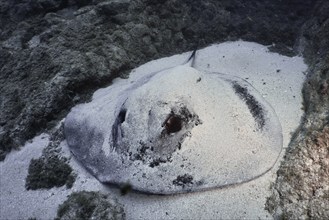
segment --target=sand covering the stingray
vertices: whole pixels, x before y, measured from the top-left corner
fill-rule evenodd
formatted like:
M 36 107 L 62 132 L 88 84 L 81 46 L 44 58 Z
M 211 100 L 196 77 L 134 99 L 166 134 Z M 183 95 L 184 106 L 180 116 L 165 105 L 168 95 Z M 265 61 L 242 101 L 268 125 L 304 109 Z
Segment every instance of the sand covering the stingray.
M 102 182 L 115 184 L 130 183 L 135 190 L 151 193 L 168 194 L 199 190 L 236 184 L 251 180 L 265 173 L 274 165 L 282 148 L 282 132 L 280 123 L 272 107 L 248 82 L 240 78 L 217 72 L 211 72 L 182 65 L 157 72 L 148 72 L 137 75 L 131 79 L 110 86 L 106 89 L 95 94 L 92 102 L 76 106 L 67 117 L 65 121 L 65 133 L 68 144 L 76 158 L 94 175 Z M 178 119 L 178 129 L 172 131 L 169 119 Z M 197 53 L 196 60 L 201 58 Z

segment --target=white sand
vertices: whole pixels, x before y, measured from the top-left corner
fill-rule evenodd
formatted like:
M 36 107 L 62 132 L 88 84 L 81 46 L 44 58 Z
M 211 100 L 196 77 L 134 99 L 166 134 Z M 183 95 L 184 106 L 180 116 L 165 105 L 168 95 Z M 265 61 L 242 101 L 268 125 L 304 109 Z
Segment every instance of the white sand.
M 131 193 L 125 196 L 120 196 L 118 189 L 105 186 L 101 184 L 87 172 L 72 157 L 71 164 L 78 176 L 77 180 L 72 189 L 68 190 L 64 187 L 48 190 L 26 191 L 24 187 L 30 159 L 39 157 L 48 140 L 45 134 L 35 138 L 32 143 L 28 143 L 21 151 L 10 153 L 4 162 L 0 162 L 1 177 L 0 182 L 0 219 L 13 219 L 34 217 L 42 219 L 47 219 L 55 217 L 58 204 L 62 203 L 72 191 L 89 190 L 101 191 L 110 194 L 118 199 L 124 205 L 126 213 L 128 219 L 217 219 L 221 218 L 230 219 L 241 219 L 272 218 L 264 209 L 266 198 L 270 194 L 269 186 L 275 179 L 275 173 L 279 164 L 278 162 L 272 170 L 261 177 L 250 182 L 233 187 L 173 196 L 154 196 Z M 305 78 L 304 73 L 307 67 L 300 56 L 291 58 L 268 52 L 267 48 L 258 44 L 239 41 L 237 42 L 230 42 L 212 46 L 197 52 L 195 67 L 200 70 L 216 71 L 241 77 L 253 85 L 274 108 L 281 122 L 283 133 L 283 143 L 284 149 L 288 146 L 292 133 L 298 126 L 303 113 L 301 92 L 302 84 Z M 135 76 L 143 72 L 152 72 L 180 64 L 188 57 L 190 53 L 183 54 L 150 62 L 134 70 L 128 80 L 133 81 Z M 64 153 L 69 155 L 69 149 L 64 141 L 62 145 Z M 113 86 L 118 86 L 125 81 L 119 78 Z M 104 93 L 107 89 L 103 89 L 96 92 L 95 96 Z

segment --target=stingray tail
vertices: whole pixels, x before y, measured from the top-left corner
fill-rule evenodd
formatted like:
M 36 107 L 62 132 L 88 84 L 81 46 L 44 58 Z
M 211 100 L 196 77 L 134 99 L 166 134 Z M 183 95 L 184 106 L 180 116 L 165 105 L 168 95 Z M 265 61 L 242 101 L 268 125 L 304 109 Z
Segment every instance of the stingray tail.
M 186 65 L 192 67 L 194 66 L 194 62 L 197 49 L 194 49 L 194 50 L 191 55 L 188 59 L 183 65 Z

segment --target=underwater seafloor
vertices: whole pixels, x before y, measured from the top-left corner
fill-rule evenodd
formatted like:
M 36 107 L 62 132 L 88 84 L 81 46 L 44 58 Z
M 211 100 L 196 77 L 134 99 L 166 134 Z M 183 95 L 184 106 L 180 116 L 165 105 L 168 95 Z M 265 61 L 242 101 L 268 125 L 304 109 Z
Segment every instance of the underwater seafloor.
M 11 207 L 19 218 L 44 218 L 56 216 L 60 218 L 70 218 L 77 216 L 81 218 L 125 217 L 134 218 L 132 214 L 126 215 L 123 207 L 105 196 L 96 193 L 78 192 L 83 181 L 75 174 L 86 175 L 87 180 L 94 178 L 80 170 L 76 170 L 67 165 L 71 155 L 58 147 L 63 139 L 61 132 L 54 128 L 73 106 L 89 100 L 95 90 L 110 84 L 113 78 L 120 76 L 126 77 L 130 70 L 148 61 L 221 42 L 241 39 L 271 46 L 270 50 L 288 56 L 302 54 L 308 66 L 307 74 L 302 91 L 304 116 L 298 129 L 293 132 L 291 140 L 283 159 L 278 168 L 277 177 L 271 188 L 271 194 L 266 202 L 264 218 L 272 215 L 276 218 L 304 218 L 325 219 L 329 217 L 328 202 L 329 188 L 329 142 L 328 114 L 329 104 L 329 16 L 329 4 L 325 1 L 303 1 L 295 0 L 287 2 L 275 1 L 174 1 L 109 1 L 95 0 L 77 1 L 71 0 L 37 1 L 8 1 L 0 0 L 0 9 L 0 95 L 1 110 L 0 114 L 1 194 L 1 217 L 10 218 L 9 211 L 2 207 Z M 64 187 L 74 189 L 69 201 L 60 206 L 42 210 L 38 209 L 38 203 L 48 202 L 54 204 L 60 204 L 72 192 Z M 25 142 L 43 132 L 52 133 L 50 144 L 42 151 L 47 143 L 48 135 L 38 136 L 33 143 L 16 152 Z M 39 201 L 32 201 L 22 209 L 12 200 L 19 202 L 23 198 L 34 198 L 40 194 Z M 213 205 L 219 201 L 203 198 L 198 204 L 200 210 L 208 210 L 207 202 Z M 121 194 L 131 193 L 128 186 L 122 186 Z M 27 209 L 38 210 L 28 217 L 23 211 Z M 96 181 L 92 188 L 83 188 L 88 191 L 98 185 L 100 190 L 105 187 Z M 26 158 L 38 156 L 27 165 Z M 173 218 L 170 212 L 165 212 L 163 217 Z M 200 212 L 197 218 L 208 217 Z M 13 197 L 9 200 L 4 199 L 5 194 Z M 142 206 L 146 213 L 152 210 Z M 16 149 L 10 155 L 6 156 L 12 149 Z M 114 195 L 120 196 L 119 189 Z M 20 185 L 19 191 L 14 185 Z M 182 200 L 182 207 L 187 205 Z
M 126 126 L 131 127 L 135 124 L 139 125 L 138 132 L 133 134 L 132 139 L 135 135 L 138 143 L 140 136 L 151 132 L 149 127 L 143 129 L 143 113 L 149 114 L 147 102 L 169 102 L 173 98 L 194 96 L 189 103 L 202 122 L 190 131 L 190 136 L 183 141 L 179 150 L 173 154 L 168 162 L 153 166 L 138 160 L 129 166 L 130 159 L 113 151 L 103 143 L 102 152 L 109 154 L 109 158 L 99 164 L 94 162 L 104 157 L 102 153 L 89 159 L 85 156 L 98 151 L 97 144 L 101 138 L 101 129 L 105 124 L 105 137 L 110 134 L 107 120 L 116 116 L 116 104 L 126 88 L 153 72 L 183 64 L 191 52 L 151 61 L 133 70 L 128 79 L 114 79 L 112 85 L 98 90 L 94 93 L 91 104 L 77 105 L 64 120 L 65 128 L 73 126 L 74 130 L 66 133 L 64 141 L 57 140 L 59 145 L 48 143 L 46 134 L 41 136 L 20 151 L 9 154 L 1 168 L 9 173 L 1 179 L 0 185 L 3 190 L 2 197 L 6 204 L 1 204 L 7 214 L 2 217 L 19 218 L 23 213 L 41 219 L 44 212 L 52 219 L 56 216 L 56 207 L 65 201 L 67 195 L 77 191 L 99 191 L 110 196 L 124 206 L 124 212 L 127 219 L 216 219 L 227 218 L 232 219 L 269 218 L 269 213 L 264 209 L 266 198 L 270 196 L 270 185 L 274 182 L 279 164 L 293 134 L 297 128 L 303 115 L 301 90 L 307 67 L 300 56 L 289 57 L 270 52 L 266 46 L 244 41 L 236 41 L 212 45 L 196 52 L 193 68 L 205 73 L 197 84 L 194 72 L 175 72 L 176 69 L 158 73 L 147 84 L 156 89 L 147 92 L 163 91 L 164 100 L 157 96 L 153 98 L 144 94 L 149 100 L 139 97 L 132 101 L 132 106 L 127 106 Z M 256 131 L 254 119 L 246 108 L 243 100 L 235 99 L 235 95 L 227 93 L 219 95 L 227 90 L 220 90 L 225 84 L 213 83 L 215 74 L 221 77 L 223 73 L 234 80 L 242 79 L 247 81 L 259 92 L 259 96 L 253 96 L 259 102 L 266 102 L 274 109 L 273 114 L 265 118 L 263 131 Z M 31 160 L 39 158 L 46 157 L 45 163 L 49 163 L 54 156 L 71 158 L 69 163 L 73 170 L 76 180 L 71 187 L 64 186 L 51 189 L 52 194 L 33 185 L 48 180 L 40 178 L 42 171 L 34 171 L 36 166 L 29 165 Z M 112 183 L 120 181 L 119 188 L 127 184 L 143 193 L 130 191 L 125 195 L 120 195 L 118 187 L 102 185 L 86 171 L 86 166 L 97 178 L 110 179 Z M 187 184 L 171 182 L 180 174 L 188 173 L 192 180 Z M 125 158 L 124 164 L 117 168 L 113 165 L 118 156 Z M 145 150 L 137 155 L 145 160 L 151 152 Z M 36 208 L 30 207 L 30 200 L 41 204 Z M 69 147 L 71 142 L 78 143 L 77 149 Z M 140 110 L 134 113 L 130 112 L 134 105 Z M 147 193 L 174 194 L 172 195 L 147 195 Z M 86 142 L 88 152 L 77 150 L 83 148 Z M 205 90 L 198 90 L 200 83 L 205 85 Z M 22 181 L 16 182 L 15 179 L 24 179 L 27 175 L 26 184 Z M 129 119 L 130 114 L 135 114 L 136 120 Z M 168 91 L 162 87 L 166 86 L 174 86 Z M 259 132 L 266 134 L 265 138 L 259 137 Z M 37 169 L 51 171 L 46 166 Z M 216 94 L 217 99 L 211 99 L 211 94 Z M 187 88 L 184 96 L 184 89 L 179 92 L 179 88 Z M 156 84 L 156 78 L 160 78 L 160 84 Z M 239 101 L 240 105 L 235 105 L 233 100 Z M 154 131 L 162 126 L 153 126 Z M 77 155 L 71 157 L 70 150 Z M 207 82 L 207 75 L 213 78 Z M 140 102 L 145 107 L 138 107 Z M 82 136 L 75 136 L 82 131 Z M 17 165 L 13 161 L 21 161 Z M 274 165 L 270 172 L 266 171 Z M 156 117 L 161 119 L 161 113 Z M 16 207 L 21 207 L 17 213 Z M 200 180 L 205 183 L 199 185 Z M 182 154 L 183 161 L 179 160 Z M 136 122 L 140 118 L 141 123 Z M 58 132 L 62 132 L 60 126 Z M 19 201 L 15 195 L 19 195 Z

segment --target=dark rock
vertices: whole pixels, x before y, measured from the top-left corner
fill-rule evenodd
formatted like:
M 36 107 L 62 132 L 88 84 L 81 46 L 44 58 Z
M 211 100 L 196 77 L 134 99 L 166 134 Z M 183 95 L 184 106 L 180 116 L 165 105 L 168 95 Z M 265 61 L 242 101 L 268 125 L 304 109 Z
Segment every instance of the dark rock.
M 273 192 L 267 201 L 267 208 L 276 218 L 293 219 L 298 218 L 321 219 L 325 219 L 329 218 L 329 205 L 328 194 L 329 190 L 327 185 L 329 174 L 328 152 L 329 126 L 329 97 L 327 92 L 329 79 L 329 16 L 328 12 L 329 8 L 329 3 L 326 1 L 318 1 L 313 10 L 311 18 L 302 26 L 301 36 L 299 39 L 299 52 L 303 53 L 310 67 L 308 71 L 307 79 L 304 84 L 303 92 L 305 116 L 301 126 L 294 135 L 278 173 L 278 177 L 273 187 Z
M 91 4 L 97 3 L 97 0 L 73 0 L 74 4 L 75 4 L 79 7 L 81 7 Z
M 109 1 L 103 2 L 97 5 L 97 9 L 96 9 L 99 13 L 107 16 L 111 16 L 115 15 L 120 14 L 127 11 L 129 7 L 130 3 L 130 0 L 113 0 Z
M 43 189 L 48 189 L 54 187 L 60 187 L 68 183 L 68 187 L 72 187 L 72 178 L 69 177 L 72 171 L 71 167 L 63 160 L 57 157 L 53 157 L 46 160 L 42 159 L 32 159 L 29 168 L 29 174 L 26 180 L 26 189 L 30 190 Z
M 65 7 L 68 5 L 68 0 L 33 0 L 35 1 L 31 1 L 32 5 L 37 9 L 47 11 L 55 11 Z
M 50 142 L 46 148 L 45 148 L 41 157 L 37 159 L 32 159 L 29 166 L 25 187 L 29 190 L 45 189 L 49 189 L 55 187 L 60 187 L 65 185 L 70 189 L 73 185 L 76 177 L 72 169 L 68 163 L 68 159 L 60 155 L 59 143 L 64 140 L 64 137 L 62 126 L 51 135 Z
M 106 220 L 115 219 L 125 219 L 125 215 L 123 207 L 116 200 L 112 199 L 107 196 L 102 194 L 98 192 L 92 192 L 83 191 L 77 192 L 71 194 L 65 202 L 59 206 L 56 219 L 58 220 L 71 219 L 102 219 Z

